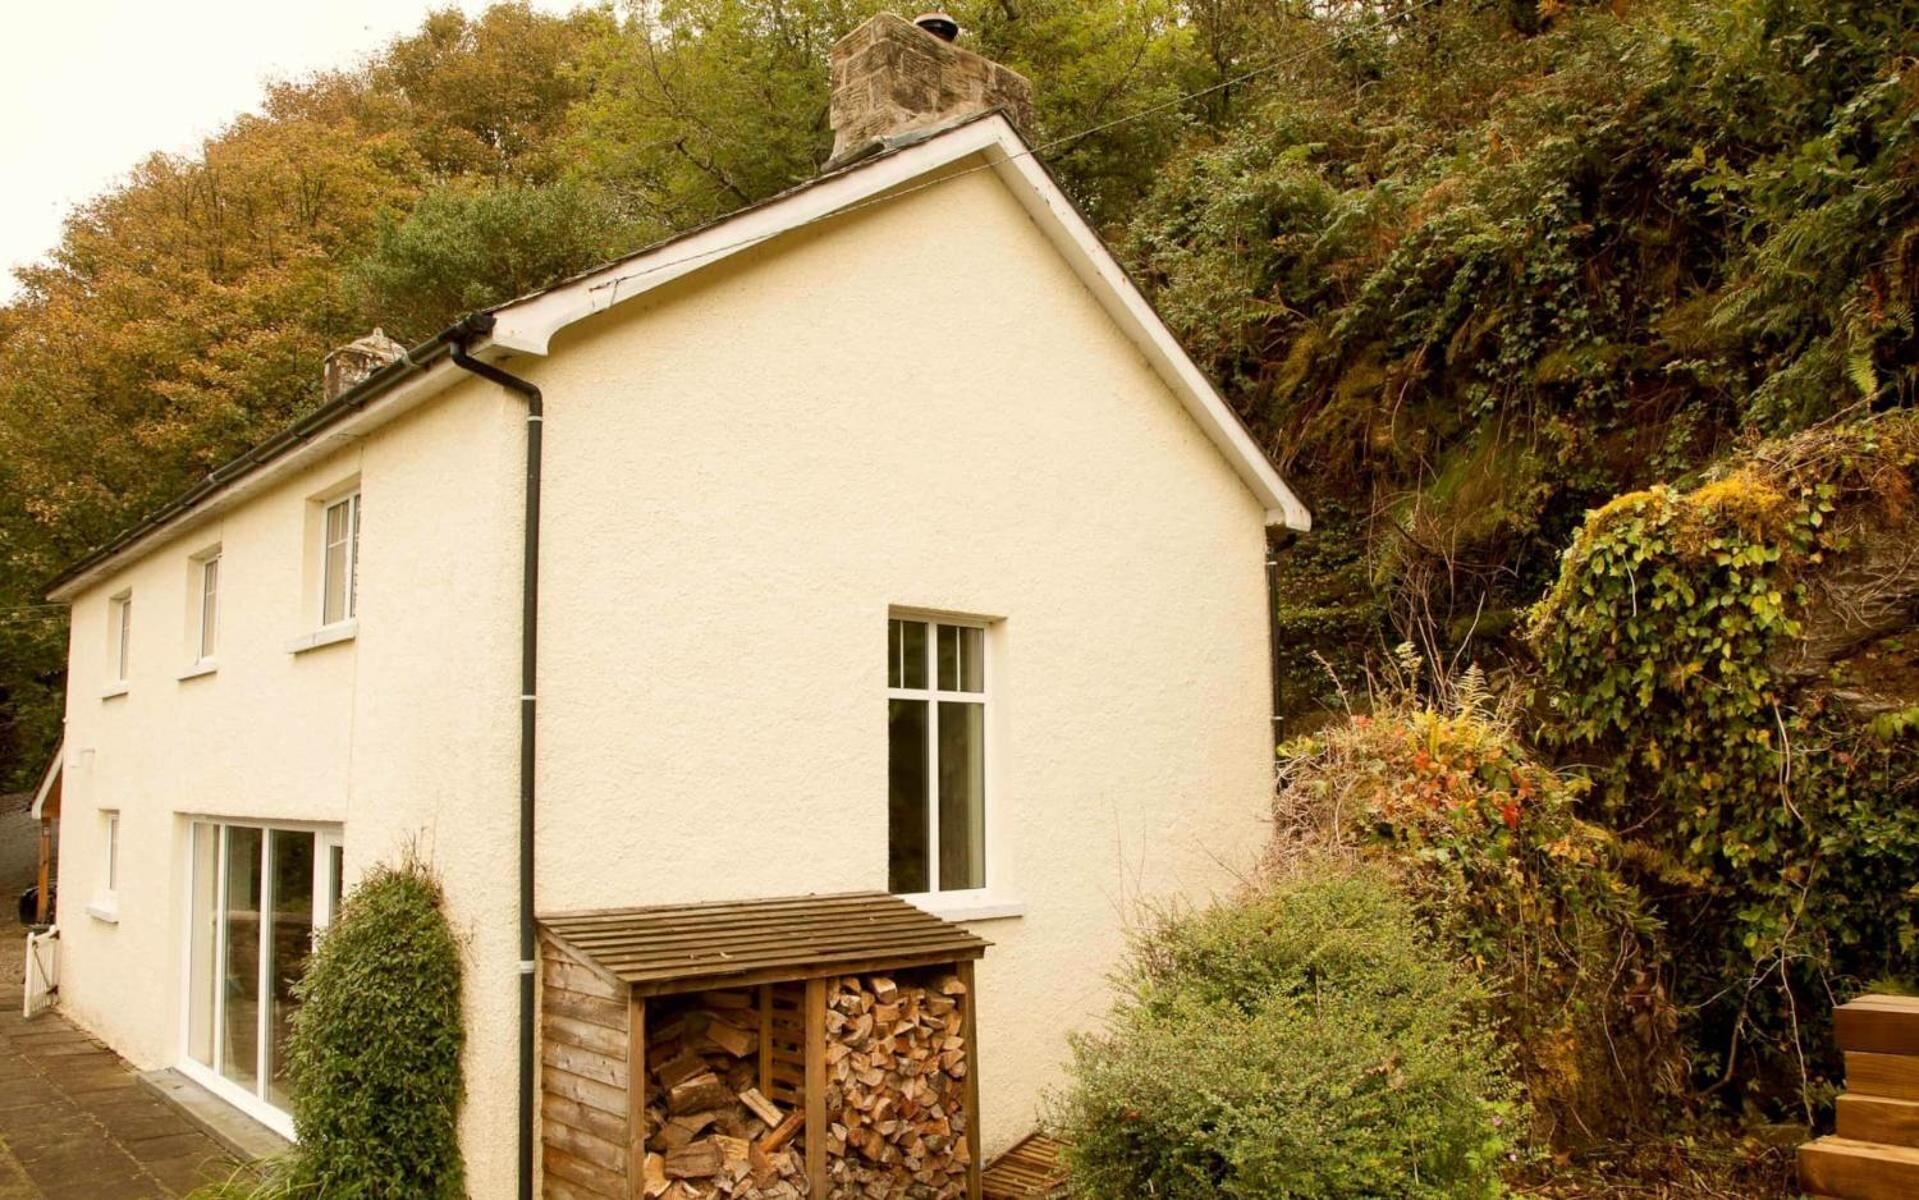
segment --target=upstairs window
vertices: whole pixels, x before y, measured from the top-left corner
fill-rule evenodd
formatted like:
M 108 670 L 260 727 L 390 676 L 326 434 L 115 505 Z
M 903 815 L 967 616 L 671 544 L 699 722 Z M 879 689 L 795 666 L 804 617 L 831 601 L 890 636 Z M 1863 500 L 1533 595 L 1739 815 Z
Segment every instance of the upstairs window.
M 130 592 L 124 592 L 111 599 L 109 611 L 109 657 L 112 679 L 120 683 L 126 682 L 129 676 L 132 597 Z
M 118 811 L 109 811 L 105 814 L 105 837 L 104 890 L 109 898 L 117 897 L 118 847 L 120 818 Z
M 326 504 L 322 534 L 322 576 L 321 625 L 332 625 L 353 619 L 357 611 L 357 564 L 361 506 L 361 494 L 357 491 Z
M 889 833 L 889 891 L 912 895 L 986 888 L 986 782 L 985 733 L 988 698 L 985 657 L 986 629 L 979 625 L 895 618 L 888 625 Z
M 199 621 L 198 626 L 197 660 L 203 662 L 213 659 L 217 650 L 219 573 L 221 560 L 219 552 L 215 549 L 196 561 Z

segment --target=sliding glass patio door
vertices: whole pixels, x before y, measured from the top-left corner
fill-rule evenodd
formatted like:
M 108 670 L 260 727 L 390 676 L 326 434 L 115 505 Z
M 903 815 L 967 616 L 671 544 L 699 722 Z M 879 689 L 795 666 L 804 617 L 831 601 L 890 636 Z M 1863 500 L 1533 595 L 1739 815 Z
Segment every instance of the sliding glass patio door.
M 183 1069 L 268 1124 L 290 1134 L 289 1037 L 298 1002 L 293 992 L 313 947 L 315 934 L 330 922 L 339 901 L 343 860 L 339 831 L 203 821 L 193 824 L 191 850 L 191 923 L 186 956 L 187 995 Z

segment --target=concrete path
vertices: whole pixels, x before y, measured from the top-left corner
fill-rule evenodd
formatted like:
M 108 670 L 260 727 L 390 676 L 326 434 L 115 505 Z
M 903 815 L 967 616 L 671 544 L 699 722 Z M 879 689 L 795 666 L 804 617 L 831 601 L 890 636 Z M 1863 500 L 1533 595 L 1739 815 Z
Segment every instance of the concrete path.
M 235 1167 L 225 1150 L 139 1081 L 128 1064 L 51 1011 L 27 1020 L 20 1016 L 18 970 L 23 936 L 10 921 L 0 924 L 0 1050 L 0 1200 L 154 1200 L 185 1195 L 200 1184 L 229 1177 Z

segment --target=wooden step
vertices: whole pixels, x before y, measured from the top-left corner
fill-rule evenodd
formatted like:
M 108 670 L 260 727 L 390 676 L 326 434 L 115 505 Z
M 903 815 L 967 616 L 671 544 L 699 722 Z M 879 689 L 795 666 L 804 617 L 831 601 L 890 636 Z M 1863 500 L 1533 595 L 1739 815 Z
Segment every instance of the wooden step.
M 1847 1200 L 1908 1200 L 1919 1195 L 1919 1149 L 1882 1145 L 1833 1136 L 1821 1138 L 1800 1147 L 1797 1155 L 1801 1185 L 1807 1192 Z
M 1847 1093 L 1837 1099 L 1837 1135 L 1846 1139 L 1897 1146 L 1919 1147 L 1919 1101 L 1899 1100 L 1876 1096 Z
M 1059 1162 L 1061 1147 L 1058 1142 L 1039 1134 L 1033 1134 L 989 1164 L 983 1175 L 983 1193 L 985 1200 L 1038 1200 L 1059 1195 L 1064 1188 L 1065 1173 Z
M 1834 1034 L 1836 1043 L 1841 1050 L 1900 1055 L 1919 1055 L 1919 998 L 1877 995 L 1860 997 L 1834 1010 Z
M 1844 1054 L 1846 1069 L 1846 1089 L 1848 1093 L 1894 1099 L 1919 1101 L 1919 1056 L 1897 1055 L 1869 1052 L 1849 1051 Z

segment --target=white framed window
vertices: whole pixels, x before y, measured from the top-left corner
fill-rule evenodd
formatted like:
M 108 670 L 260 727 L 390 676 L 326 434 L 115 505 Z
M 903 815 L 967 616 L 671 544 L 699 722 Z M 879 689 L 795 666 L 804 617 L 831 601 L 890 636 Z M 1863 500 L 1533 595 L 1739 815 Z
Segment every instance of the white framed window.
M 292 1019 L 300 1004 L 295 990 L 317 938 L 337 915 L 343 884 L 343 843 L 340 828 L 196 819 L 188 837 L 190 898 L 183 970 L 185 997 L 179 1065 L 183 1072 L 284 1136 L 293 1137 L 288 1047 Z
M 116 810 L 101 810 L 101 851 L 99 883 L 94 897 L 87 905 L 87 912 L 96 919 L 110 924 L 118 922 L 118 873 L 119 869 L 120 813 Z
M 123 684 L 129 679 L 133 597 L 129 590 L 112 597 L 109 606 L 109 651 L 112 681 Z
M 888 621 L 888 737 L 889 741 L 888 868 L 889 891 L 911 895 L 981 890 L 987 888 L 987 718 L 989 697 L 986 654 L 989 631 L 985 625 L 946 618 L 892 617 Z
M 198 609 L 196 662 L 204 663 L 213 659 L 217 652 L 221 555 L 220 550 L 216 548 L 197 558 L 195 565 L 195 574 Z
M 105 869 L 104 873 L 105 891 L 111 896 L 117 896 L 118 869 L 119 814 L 116 810 L 106 813 L 105 828 Z
M 321 587 L 320 614 L 322 627 L 331 626 L 354 619 L 357 614 L 357 583 L 358 549 L 361 519 L 361 494 L 357 490 L 325 503 L 321 526 Z

